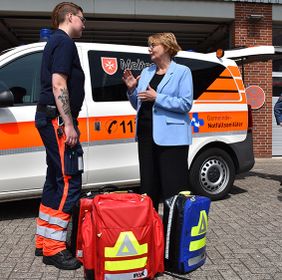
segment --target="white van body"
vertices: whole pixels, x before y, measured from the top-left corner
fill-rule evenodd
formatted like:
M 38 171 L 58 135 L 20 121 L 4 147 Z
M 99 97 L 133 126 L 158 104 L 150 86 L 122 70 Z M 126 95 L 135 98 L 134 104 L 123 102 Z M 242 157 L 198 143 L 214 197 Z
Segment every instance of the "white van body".
M 236 64 L 233 60 L 223 58 L 219 59 L 215 54 L 204 54 L 192 52 L 181 52 L 176 56 L 176 61 L 187 65 L 192 71 L 194 86 L 194 100 L 190 116 L 193 129 L 193 142 L 190 147 L 188 161 L 190 178 L 187 185 L 195 192 L 209 196 L 213 199 L 220 199 L 228 193 L 233 184 L 235 174 L 251 169 L 254 163 L 251 129 L 245 91 L 240 73 Z M 142 69 L 151 63 L 147 47 L 86 43 L 76 43 L 82 66 L 85 73 L 85 99 L 79 117 L 79 125 L 82 133 L 81 140 L 83 146 L 85 171 L 83 175 L 83 189 L 91 189 L 111 184 L 123 187 L 131 187 L 139 185 L 139 171 L 137 145 L 134 135 L 136 113 L 126 98 L 126 89 L 121 80 L 122 71 L 126 68 L 131 68 L 134 74 L 138 75 Z M 40 197 L 46 173 L 45 150 L 34 124 L 34 119 L 40 88 L 40 74 L 41 58 L 45 43 L 36 43 L 17 47 L 7 51 L 0 56 L 0 201 Z M 11 93 L 14 97 L 14 104 L 7 104 L 5 97 Z

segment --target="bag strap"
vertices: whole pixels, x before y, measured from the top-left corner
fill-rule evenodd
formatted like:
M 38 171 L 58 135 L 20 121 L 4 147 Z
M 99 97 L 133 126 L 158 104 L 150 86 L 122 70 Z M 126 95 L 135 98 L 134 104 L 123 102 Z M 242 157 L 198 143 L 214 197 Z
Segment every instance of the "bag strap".
M 170 239 L 172 223 L 174 207 L 177 199 L 178 195 L 175 195 L 173 198 L 173 200 L 170 206 L 169 214 L 167 224 L 166 242 L 165 247 L 165 259 L 169 259 L 169 253 Z
M 167 271 L 164 271 L 163 274 L 165 274 L 174 278 L 184 280 L 192 280 L 190 278 L 186 278 L 186 277 L 175 274 Z

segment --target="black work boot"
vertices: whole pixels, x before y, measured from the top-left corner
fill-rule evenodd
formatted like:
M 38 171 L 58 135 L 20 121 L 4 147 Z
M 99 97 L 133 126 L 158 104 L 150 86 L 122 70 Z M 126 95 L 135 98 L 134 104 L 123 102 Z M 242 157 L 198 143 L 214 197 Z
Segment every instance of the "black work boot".
M 43 249 L 41 248 L 36 248 L 35 251 L 35 256 L 43 256 Z
M 71 253 L 67 250 L 66 249 L 52 256 L 43 256 L 43 263 L 47 265 L 52 265 L 58 268 L 58 269 L 67 270 L 74 270 L 80 268 L 81 264 L 77 259 L 73 257 Z

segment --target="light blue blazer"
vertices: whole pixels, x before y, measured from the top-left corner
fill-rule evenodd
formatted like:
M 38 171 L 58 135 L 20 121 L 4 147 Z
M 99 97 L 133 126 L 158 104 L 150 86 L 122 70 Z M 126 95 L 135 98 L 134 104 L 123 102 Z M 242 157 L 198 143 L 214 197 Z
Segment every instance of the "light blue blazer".
M 191 109 L 193 98 L 193 85 L 191 72 L 188 67 L 178 64 L 172 61 L 165 75 L 157 88 L 157 96 L 152 109 L 153 140 L 157 145 L 168 146 L 189 145 L 192 141 L 192 135 L 190 121 L 188 113 Z M 138 98 L 138 93 L 146 90 L 156 71 L 156 65 L 152 65 L 144 69 L 143 69 L 137 88 L 131 93 L 128 92 L 128 97 L 131 104 L 137 111 L 136 120 L 136 124 L 138 124 L 138 113 L 141 106 L 141 102 Z

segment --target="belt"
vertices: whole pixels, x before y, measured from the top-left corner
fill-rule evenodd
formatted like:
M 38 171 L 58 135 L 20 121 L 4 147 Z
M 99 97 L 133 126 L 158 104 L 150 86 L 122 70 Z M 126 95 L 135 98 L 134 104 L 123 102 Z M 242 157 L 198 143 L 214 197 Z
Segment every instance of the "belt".
M 59 117 L 59 122 L 63 124 L 63 121 L 57 108 L 55 105 L 49 105 L 37 104 L 37 112 L 41 112 L 46 113 L 46 115 L 52 119 Z M 77 127 L 78 123 L 77 118 L 74 118 L 73 116 L 73 122 Z
M 54 105 L 49 105 L 37 104 L 37 110 L 35 111 L 40 112 L 46 113 L 46 115 L 52 119 L 53 119 L 59 116 L 59 111 L 58 111 L 56 106 Z

